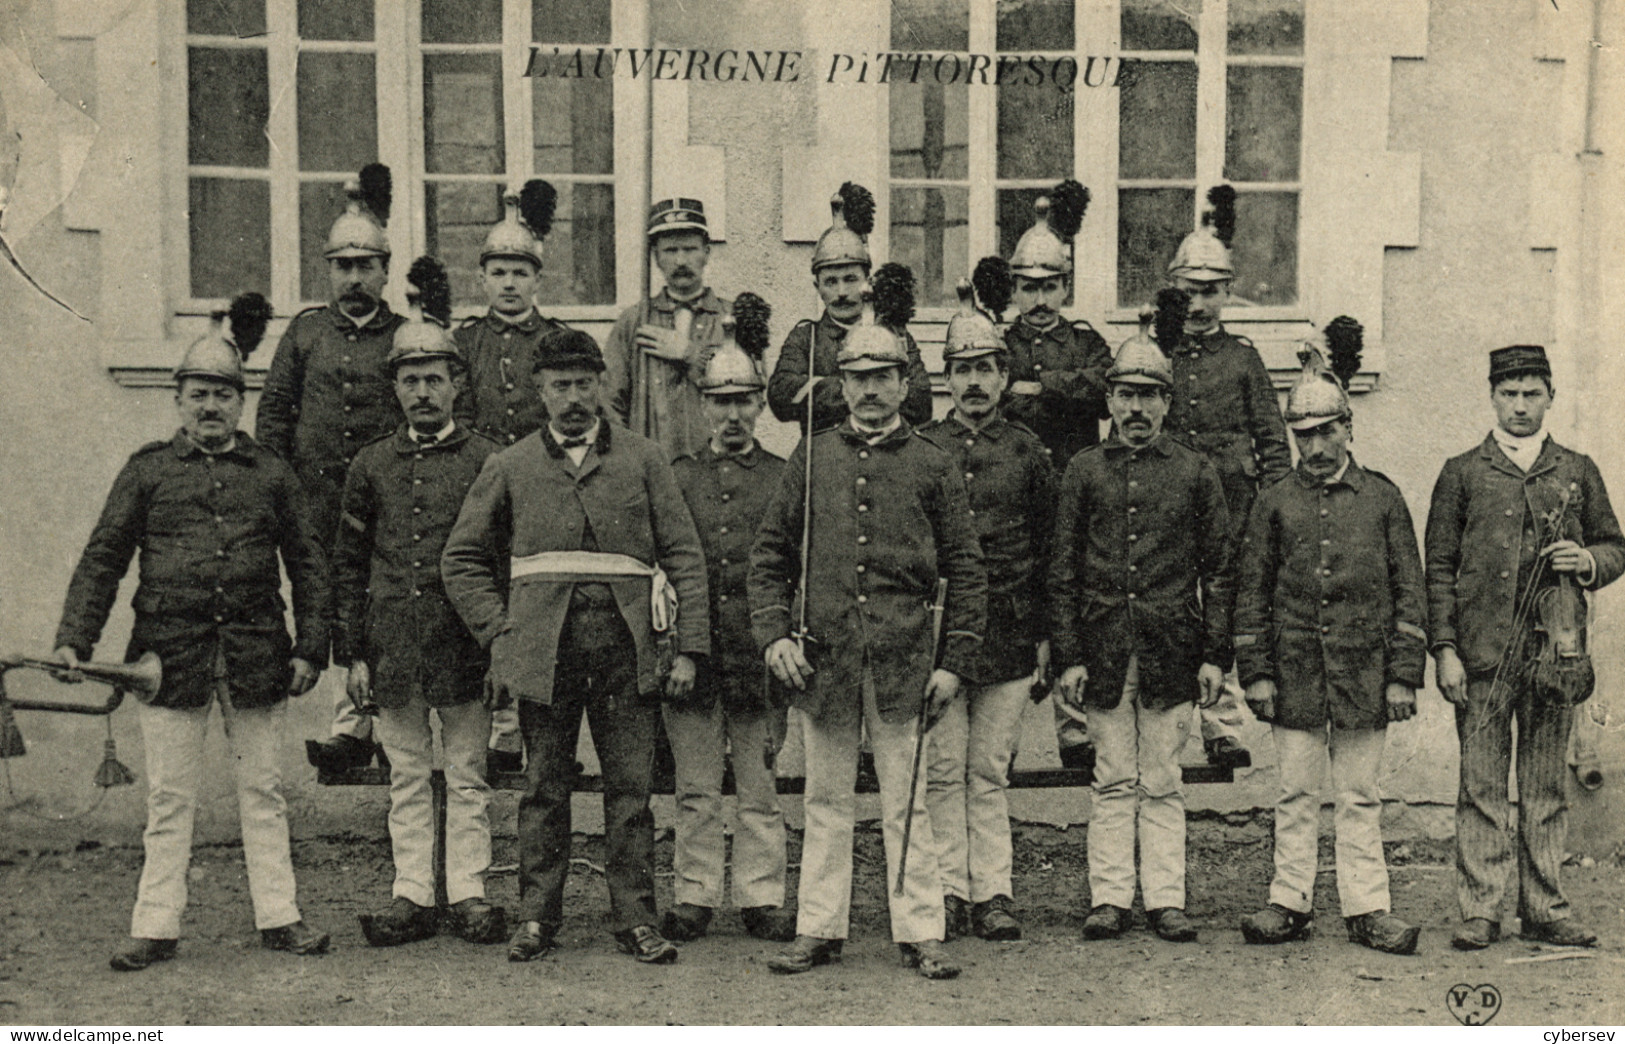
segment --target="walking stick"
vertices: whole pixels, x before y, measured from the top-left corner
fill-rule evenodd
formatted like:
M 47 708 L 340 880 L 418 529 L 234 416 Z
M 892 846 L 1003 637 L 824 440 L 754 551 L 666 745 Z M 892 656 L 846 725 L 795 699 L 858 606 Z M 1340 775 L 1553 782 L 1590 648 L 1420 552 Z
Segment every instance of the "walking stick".
M 922 697 L 917 722 L 917 732 L 907 809 L 905 816 L 902 847 L 893 894 L 898 897 L 904 895 L 904 883 L 923 753 L 927 735 L 933 722 L 927 722 L 930 688 L 928 684 Z M 935 602 L 932 606 L 932 649 L 931 662 L 934 671 L 938 653 L 948 580 L 939 577 Z

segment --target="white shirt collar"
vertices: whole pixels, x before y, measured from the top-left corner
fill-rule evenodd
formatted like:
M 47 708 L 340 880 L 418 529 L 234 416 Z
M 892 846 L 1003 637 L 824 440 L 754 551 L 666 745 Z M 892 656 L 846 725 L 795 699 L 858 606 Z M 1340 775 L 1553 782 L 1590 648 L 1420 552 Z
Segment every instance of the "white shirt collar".
M 596 443 L 600 431 L 601 419 L 595 419 L 593 425 L 578 438 L 586 440 L 583 445 L 563 447 L 564 440 L 571 437 L 563 435 L 550 421 L 549 430 L 552 436 L 560 445 L 563 450 L 578 468 L 581 464 L 588 450 Z
M 873 428 L 862 423 L 854 414 L 850 418 L 853 428 L 872 445 L 882 440 L 898 429 L 902 423 L 901 414 L 893 415 L 893 417 L 889 424 L 881 428 Z
M 426 441 L 435 443 L 444 442 L 452 433 L 455 427 L 455 419 L 448 421 L 443 427 L 436 432 L 426 436 L 414 429 L 409 428 L 410 436 L 414 442 L 422 443 Z
M 358 329 L 363 328 L 371 322 L 375 316 L 379 314 L 379 309 L 375 307 L 372 311 L 361 317 L 355 317 L 346 312 L 341 308 L 340 313 L 354 325 Z

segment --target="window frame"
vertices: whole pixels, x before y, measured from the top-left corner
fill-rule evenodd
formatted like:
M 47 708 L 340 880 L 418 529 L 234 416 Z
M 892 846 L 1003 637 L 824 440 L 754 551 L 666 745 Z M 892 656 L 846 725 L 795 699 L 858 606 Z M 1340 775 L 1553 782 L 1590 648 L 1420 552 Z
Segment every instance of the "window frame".
M 1136 324 L 1138 307 L 1117 304 L 1119 188 L 1176 187 L 1193 191 L 1192 229 L 1198 224 L 1208 188 L 1224 181 L 1228 67 L 1235 65 L 1295 66 L 1304 69 L 1302 120 L 1307 125 L 1310 102 L 1308 20 L 1317 15 L 1314 0 L 1306 0 L 1305 53 L 1294 56 L 1227 54 L 1229 0 L 1204 0 L 1195 51 L 1124 51 L 1121 45 L 1121 6 L 1116 1 L 1076 0 L 1073 7 L 1075 50 L 1004 52 L 1079 59 L 1090 53 L 1120 57 L 1194 62 L 1197 67 L 1196 171 L 1194 179 L 1119 179 L 1119 92 L 1114 88 L 1076 87 L 1073 96 L 1073 165 L 1070 173 L 1047 179 L 998 177 L 997 164 L 997 89 L 977 82 L 968 88 L 969 265 L 998 250 L 997 203 L 999 191 L 1051 187 L 1063 176 L 1075 177 L 1091 189 L 1092 202 L 1074 244 L 1075 264 L 1072 311 L 1075 315 L 1126 329 Z M 1290 324 L 1297 332 L 1309 329 L 1312 273 L 1306 266 L 1304 210 L 1315 189 L 1307 175 L 1308 164 L 1301 158 L 1296 182 L 1231 182 L 1240 193 L 1292 191 L 1298 196 L 1297 298 L 1293 305 L 1230 306 L 1225 320 L 1231 324 Z M 889 258 L 890 200 L 892 187 L 925 187 L 926 180 L 890 176 L 890 109 L 883 107 L 878 168 L 884 176 L 875 236 L 883 255 Z M 968 53 L 997 56 L 997 0 L 969 0 Z M 952 306 L 919 309 L 921 322 L 945 322 L 956 309 Z M 890 51 L 890 8 L 878 8 L 881 46 Z
M 501 43 L 423 43 L 420 0 L 373 0 L 374 30 L 372 41 L 305 41 L 298 38 L 298 0 L 266 0 L 266 37 L 241 38 L 188 33 L 185 4 L 158 4 L 166 56 L 174 75 L 165 76 L 166 147 L 165 192 L 173 202 L 167 224 L 164 279 L 171 316 L 188 323 L 225 307 L 229 300 L 192 295 L 189 201 L 190 177 L 201 174 L 270 182 L 270 286 L 241 288 L 265 291 L 281 319 L 326 301 L 303 299 L 300 289 L 299 190 L 301 182 L 343 181 L 355 172 L 301 172 L 298 168 L 296 87 L 300 50 L 374 54 L 378 159 L 392 168 L 393 198 L 388 234 L 392 250 L 388 298 L 403 299 L 410 260 L 426 252 L 426 181 L 519 184 L 538 175 L 558 185 L 584 183 L 612 184 L 616 209 L 615 288 L 609 304 L 542 306 L 546 314 L 573 323 L 613 322 L 624 302 L 639 296 L 641 266 L 647 264 L 641 221 L 629 222 L 626 215 L 641 215 L 649 105 L 645 83 L 622 76 L 611 77 L 615 123 L 611 174 L 534 173 L 532 80 L 523 76 L 532 48 L 530 0 L 504 0 Z M 423 58 L 426 53 L 501 53 L 506 173 L 499 175 L 428 174 L 425 152 Z M 267 168 L 192 166 L 189 153 L 188 48 L 195 46 L 266 50 L 270 114 L 267 129 L 270 145 Z M 611 0 L 611 35 L 606 47 L 647 47 L 648 12 L 644 0 Z M 483 306 L 458 308 L 454 318 L 483 313 Z M 266 337 L 276 337 L 286 323 L 277 322 Z M 442 258 L 450 267 L 472 259 Z M 268 353 L 252 363 L 268 365 Z

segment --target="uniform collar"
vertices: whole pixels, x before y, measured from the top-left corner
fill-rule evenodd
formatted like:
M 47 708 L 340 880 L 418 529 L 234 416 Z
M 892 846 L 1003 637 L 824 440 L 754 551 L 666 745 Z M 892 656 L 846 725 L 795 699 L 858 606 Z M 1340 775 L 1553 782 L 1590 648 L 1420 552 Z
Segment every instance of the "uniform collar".
M 1205 348 L 1211 351 L 1216 351 L 1227 343 L 1227 332 L 1222 322 L 1211 330 L 1201 334 L 1186 335 L 1184 341 L 1198 348 Z
M 1343 485 L 1357 493 L 1362 490 L 1364 483 L 1364 473 L 1351 454 L 1347 457 L 1340 473 L 1327 480 L 1320 479 L 1306 472 L 1301 464 L 1295 468 L 1293 473 L 1300 485 L 1307 489 Z
M 863 447 L 892 445 L 906 439 L 911 433 L 912 429 L 906 420 L 899 414 L 896 418 L 896 426 L 892 428 L 876 442 L 868 442 L 872 434 L 856 429 L 850 417 L 836 429 L 844 440 Z
M 979 429 L 973 429 L 958 415 L 957 410 L 953 410 L 943 419 L 942 424 L 955 426 L 958 432 L 978 436 L 984 436 L 993 441 L 997 441 L 1010 424 L 1000 411 L 996 411 L 993 417 Z
M 844 339 L 852 328 L 839 322 L 832 317 L 826 308 L 818 321 L 818 328 L 827 338 L 839 341 Z
M 437 435 L 437 439 L 433 444 L 426 446 L 419 442 L 409 423 L 404 423 L 397 428 L 396 448 L 398 453 L 404 454 L 413 453 L 423 449 L 435 450 L 459 444 L 467 438 L 467 431 L 452 419 Z
M 1531 468 L 1526 472 L 1521 470 L 1507 456 L 1496 439 L 1494 432 L 1490 432 L 1479 446 L 1480 455 L 1491 466 L 1521 479 L 1530 477 L 1556 466 L 1562 448 L 1548 435 L 1542 445 L 1540 454 Z
M 353 330 L 375 331 L 386 328 L 393 316 L 387 301 L 380 300 L 377 309 L 366 324 L 358 327 L 342 310 L 337 304 L 330 304 L 326 306 L 329 312 L 330 318 L 336 328 L 346 332 Z
M 1071 331 L 1071 325 L 1063 315 L 1050 327 L 1042 329 L 1029 323 L 1023 315 L 1013 325 L 1013 329 L 1020 329 L 1028 338 L 1048 337 L 1059 342 L 1064 342 L 1068 337 Z
M 1170 456 L 1172 452 L 1170 439 L 1165 431 L 1161 431 L 1145 446 L 1135 447 L 1122 440 L 1115 428 L 1103 446 L 1104 451 L 1110 456 L 1121 456 L 1128 453 L 1147 450 L 1154 451 L 1159 455 L 1165 457 Z
M 721 300 L 708 285 L 699 295 L 687 302 L 678 302 L 670 294 L 668 288 L 663 287 L 659 293 L 651 299 L 651 306 L 654 310 L 668 314 L 674 313 L 680 305 L 685 305 L 695 313 L 720 313 L 724 310 Z
M 529 333 L 533 333 L 540 329 L 543 323 L 543 318 L 534 306 L 526 315 L 517 320 L 511 320 L 492 309 L 488 311 L 485 319 L 498 333 L 505 332 L 511 329 Z
M 216 453 L 210 453 L 202 448 L 182 429 L 178 429 L 170 444 L 177 458 L 184 459 L 194 456 L 211 456 L 223 458 L 228 457 L 248 462 L 253 462 L 256 445 L 250 437 L 240 430 L 235 432 L 231 446 L 227 449 Z
M 743 467 L 753 468 L 761 458 L 758 452 L 759 444 L 754 438 L 749 448 L 741 453 L 717 453 L 708 440 L 703 451 L 710 463 L 717 465 L 728 462 L 736 463 Z

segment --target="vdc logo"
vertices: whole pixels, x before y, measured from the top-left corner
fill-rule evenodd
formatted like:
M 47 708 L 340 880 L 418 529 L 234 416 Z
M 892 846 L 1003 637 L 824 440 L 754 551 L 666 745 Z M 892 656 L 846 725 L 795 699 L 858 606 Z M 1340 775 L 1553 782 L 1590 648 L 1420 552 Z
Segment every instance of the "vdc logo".
M 1447 1009 L 1464 1026 L 1482 1026 L 1490 1022 L 1501 1009 L 1502 999 L 1498 989 L 1489 984 L 1474 986 L 1460 984 L 1449 987 L 1446 997 Z

